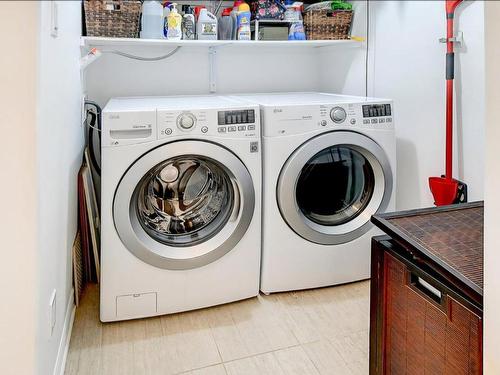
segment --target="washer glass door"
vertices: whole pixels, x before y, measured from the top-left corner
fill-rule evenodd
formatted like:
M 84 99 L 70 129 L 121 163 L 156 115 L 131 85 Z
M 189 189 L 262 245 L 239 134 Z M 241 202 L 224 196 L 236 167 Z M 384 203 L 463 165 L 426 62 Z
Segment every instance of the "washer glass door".
M 349 242 L 367 232 L 371 226 L 370 221 L 371 215 L 387 208 L 392 192 L 392 175 L 391 168 L 385 153 L 375 141 L 356 132 L 336 131 L 323 134 L 309 140 L 302 145 L 292 154 L 283 167 L 278 181 L 277 194 L 278 203 L 282 216 L 289 226 L 298 234 L 309 241 L 325 245 Z
M 141 156 L 127 171 L 122 178 L 117 188 L 113 205 L 113 216 L 117 232 L 122 242 L 129 251 L 143 261 L 154 266 L 167 269 L 189 269 L 203 266 L 220 258 L 233 249 L 247 231 L 253 216 L 255 200 L 255 194 L 252 179 L 247 169 L 240 159 L 227 149 L 209 142 L 188 140 L 169 143 L 156 148 Z
M 190 246 L 203 242 L 217 233 L 227 222 L 233 209 L 234 199 L 234 192 L 230 177 L 220 164 L 204 157 L 192 155 L 175 157 L 167 160 L 154 167 L 141 179 L 134 192 L 133 199 L 141 226 L 150 236 L 159 242 L 173 246 Z

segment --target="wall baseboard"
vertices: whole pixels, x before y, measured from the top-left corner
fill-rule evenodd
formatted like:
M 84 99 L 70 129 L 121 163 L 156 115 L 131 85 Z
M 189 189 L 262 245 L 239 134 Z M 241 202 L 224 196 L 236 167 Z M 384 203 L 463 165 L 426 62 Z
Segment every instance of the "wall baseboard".
M 64 375 L 66 360 L 68 352 L 75 315 L 76 307 L 74 303 L 74 291 L 72 287 L 66 311 L 63 329 L 58 350 L 56 361 L 53 373 L 53 375 Z

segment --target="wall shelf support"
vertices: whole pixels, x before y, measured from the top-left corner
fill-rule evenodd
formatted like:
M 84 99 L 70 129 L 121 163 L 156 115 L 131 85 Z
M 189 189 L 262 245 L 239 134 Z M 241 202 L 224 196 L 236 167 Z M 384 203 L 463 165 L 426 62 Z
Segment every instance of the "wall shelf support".
M 212 46 L 211 45 L 208 49 L 209 69 L 209 92 L 211 93 L 215 93 L 217 88 L 216 79 L 216 53 L 217 55 L 216 47 Z

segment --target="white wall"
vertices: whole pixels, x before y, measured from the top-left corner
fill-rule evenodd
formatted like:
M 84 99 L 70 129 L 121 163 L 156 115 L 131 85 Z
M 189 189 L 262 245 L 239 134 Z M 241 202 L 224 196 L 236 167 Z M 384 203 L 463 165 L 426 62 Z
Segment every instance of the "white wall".
M 38 289 L 37 338 L 38 374 L 52 374 L 57 366 L 61 366 L 62 362 L 56 363 L 59 351 L 59 362 L 63 359 L 66 329 L 70 322 L 71 314 L 73 310 L 71 251 L 77 228 L 77 173 L 81 163 L 83 144 L 83 128 L 80 123 L 80 103 L 81 91 L 79 67 L 79 39 L 81 34 L 80 1 L 57 1 L 59 33 L 57 38 L 50 36 L 51 2 L 39 3 L 38 103 L 37 144 L 37 168 L 38 188 L 32 191 L 38 201 L 38 276 L 36 285 Z M 56 290 L 56 323 L 52 335 L 49 324 L 49 300 L 53 290 Z
M 319 90 L 325 92 L 344 93 L 342 94 L 366 96 L 366 74 L 367 42 L 366 38 L 367 34 L 367 21 L 368 9 L 366 1 L 361 0 L 359 1 L 352 1 L 354 12 L 353 24 L 351 30 L 351 35 L 358 37 L 365 38 L 365 42 L 361 43 L 357 46 L 349 48 L 325 47 L 320 49 L 318 58 L 320 79 L 319 77 Z
M 0 121 L 2 133 L 0 140 L 0 168 L 2 175 L 0 187 L 0 204 L 2 211 L 0 218 L 1 259 L 0 274 L 0 283 L 2 291 L 2 301 L 0 305 L 0 373 L 7 375 L 26 375 L 35 373 L 35 321 L 37 236 L 36 131 L 36 85 L 37 21 L 37 7 L 34 3 L 24 2 L 9 2 L 1 1 L 0 6 L 0 35 L 2 35 L 2 46 L 7 52 L 0 59 Z
M 433 205 L 433 201 L 427 182 L 428 177 L 441 175 L 444 171 L 445 111 L 445 45 L 438 42 L 438 38 L 446 36 L 444 1 L 370 1 L 371 17 L 370 46 L 369 95 L 393 98 L 395 102 L 395 115 L 398 143 L 398 163 L 397 208 L 402 209 Z M 484 5 L 482 1 L 472 2 L 466 1 L 458 9 L 456 20 L 456 29 L 464 32 L 465 46 L 456 50 L 456 109 L 455 162 L 454 177 L 468 183 L 470 201 L 483 198 L 484 129 L 484 32 L 483 27 Z
M 484 301 L 484 375 L 495 375 L 500 373 L 500 274 L 498 270 L 500 262 L 500 237 L 499 233 L 500 219 L 500 197 L 499 193 L 500 179 L 500 123 L 498 119 L 500 108 L 500 47 L 497 39 L 500 34 L 500 3 L 492 1 L 485 3 L 486 68 L 486 169 L 485 190 L 484 253 L 484 284 L 485 288 Z

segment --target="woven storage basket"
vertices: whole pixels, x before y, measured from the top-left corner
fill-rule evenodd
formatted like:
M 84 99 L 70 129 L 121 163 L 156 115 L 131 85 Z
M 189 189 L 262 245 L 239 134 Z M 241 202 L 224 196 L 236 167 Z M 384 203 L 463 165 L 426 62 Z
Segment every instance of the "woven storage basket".
M 349 39 L 349 38 L 353 15 L 353 11 L 349 10 L 339 10 L 335 11 L 331 10 L 309 10 L 304 13 L 304 23 L 307 39 L 312 40 L 330 40 Z
M 85 21 L 87 36 L 108 37 L 113 37 L 134 38 L 138 37 L 139 27 L 139 22 L 141 11 L 141 1 L 111 0 L 84 0 Z

